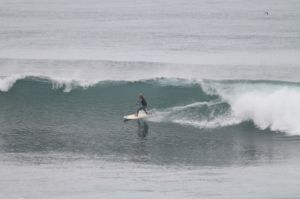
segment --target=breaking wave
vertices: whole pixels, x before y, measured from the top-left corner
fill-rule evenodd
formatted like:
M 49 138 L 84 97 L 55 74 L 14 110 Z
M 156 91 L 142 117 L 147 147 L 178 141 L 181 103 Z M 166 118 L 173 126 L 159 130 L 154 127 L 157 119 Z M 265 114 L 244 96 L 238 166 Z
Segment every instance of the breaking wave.
M 133 108 L 132 102 L 136 97 L 137 93 L 142 91 L 146 96 L 150 104 L 150 109 L 153 114 L 149 119 L 150 122 L 175 123 L 179 125 L 192 126 L 198 128 L 221 128 L 226 126 L 239 125 L 245 122 L 251 122 L 258 128 L 262 130 L 269 129 L 275 132 L 283 132 L 289 135 L 300 135 L 300 83 L 280 81 L 246 80 L 204 80 L 200 81 L 174 78 L 161 78 L 133 81 L 99 81 L 101 82 L 70 80 L 54 79 L 47 77 L 24 76 L 23 75 L 3 77 L 0 79 L 1 101 L 1 106 L 8 106 L 9 103 L 23 103 L 22 101 L 14 102 L 10 101 L 12 97 L 18 97 L 26 92 L 32 94 L 24 96 L 30 101 L 37 92 L 48 91 L 38 100 L 45 100 L 40 103 L 48 103 L 48 107 L 55 107 L 49 99 L 57 96 L 46 96 L 61 92 L 59 96 L 68 96 L 68 102 L 72 104 L 72 99 L 83 105 L 91 102 L 92 98 L 102 99 L 106 97 L 112 100 L 103 100 L 101 106 L 106 107 L 122 107 L 118 110 L 113 113 L 124 114 Z M 65 104 L 66 98 L 61 97 L 62 104 Z M 64 111 L 64 107 L 60 107 L 61 111 Z M 118 100 L 121 96 L 123 100 Z

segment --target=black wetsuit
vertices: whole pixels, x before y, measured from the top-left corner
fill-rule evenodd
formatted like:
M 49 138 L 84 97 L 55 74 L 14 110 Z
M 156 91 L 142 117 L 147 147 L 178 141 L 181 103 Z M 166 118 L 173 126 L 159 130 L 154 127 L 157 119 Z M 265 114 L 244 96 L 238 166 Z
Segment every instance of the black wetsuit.
M 141 99 L 139 103 L 141 105 L 138 109 L 137 112 L 137 116 L 140 110 L 144 110 L 147 115 L 146 107 L 147 109 L 147 103 L 144 97 L 141 97 Z
M 144 97 L 143 99 L 142 97 L 141 104 L 143 107 L 147 107 L 147 103 Z

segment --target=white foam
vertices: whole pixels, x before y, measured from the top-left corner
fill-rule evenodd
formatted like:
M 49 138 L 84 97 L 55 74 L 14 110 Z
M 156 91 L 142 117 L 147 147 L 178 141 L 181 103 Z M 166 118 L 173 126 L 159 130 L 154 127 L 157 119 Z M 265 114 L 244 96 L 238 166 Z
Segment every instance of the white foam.
M 15 84 L 17 80 L 22 79 L 26 76 L 23 75 L 10 75 L 12 76 L 4 77 L 0 78 L 0 91 L 5 92 L 12 88 L 14 84 Z
M 300 96 L 300 92 L 289 88 L 284 88 L 271 92 L 253 91 L 246 93 L 242 94 L 236 97 L 229 100 L 234 116 L 244 121 L 248 120 L 252 120 L 255 124 L 255 125 L 261 129 L 269 128 L 274 131 L 279 131 L 286 132 L 293 135 L 300 135 Z
M 77 87 L 83 88 L 85 89 L 90 87 L 96 84 L 98 82 L 89 81 L 85 80 L 78 81 L 80 80 L 74 80 L 56 79 L 50 79 L 52 83 L 52 87 L 55 89 L 62 88 L 64 92 L 69 92 L 75 88 L 79 88 Z
M 217 83 L 204 86 L 206 92 L 213 94 L 217 94 L 229 104 L 231 108 L 232 116 L 242 121 L 253 121 L 256 126 L 261 129 L 265 129 L 269 128 L 274 131 L 278 131 L 287 133 L 291 135 L 300 135 L 300 87 L 296 84 L 282 84 L 266 83 L 268 82 L 262 83 L 247 82 L 243 83 Z

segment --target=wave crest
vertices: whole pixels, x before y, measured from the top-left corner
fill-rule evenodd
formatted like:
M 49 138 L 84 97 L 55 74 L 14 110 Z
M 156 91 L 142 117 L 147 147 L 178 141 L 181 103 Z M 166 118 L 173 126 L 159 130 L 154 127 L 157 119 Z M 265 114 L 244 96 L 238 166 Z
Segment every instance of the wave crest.
M 63 89 L 64 92 L 69 92 L 74 89 L 79 87 L 85 89 L 92 86 L 96 84 L 97 82 L 90 81 L 84 80 L 63 79 L 54 79 L 50 77 L 44 76 L 24 75 L 13 75 L 9 76 L 0 78 L 0 91 L 4 92 L 8 92 L 15 85 L 17 81 L 24 80 L 31 80 L 37 82 L 49 82 L 52 86 L 53 89 Z
M 0 91 L 5 92 L 9 91 L 13 86 L 16 82 L 18 80 L 26 78 L 26 76 L 24 75 L 11 75 L 13 76 L 9 76 L 0 78 Z

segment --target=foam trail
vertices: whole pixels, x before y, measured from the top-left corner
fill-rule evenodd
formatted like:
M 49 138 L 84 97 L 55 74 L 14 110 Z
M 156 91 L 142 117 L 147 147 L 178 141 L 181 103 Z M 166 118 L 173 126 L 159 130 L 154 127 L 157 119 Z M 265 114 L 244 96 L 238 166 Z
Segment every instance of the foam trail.
M 160 109 L 153 109 L 150 111 L 154 113 L 152 114 L 155 114 L 155 117 L 150 117 L 150 121 L 159 122 L 164 121 L 168 121 L 172 120 L 172 116 L 174 117 L 175 114 L 177 114 L 182 111 L 186 111 L 187 109 L 192 108 L 206 106 L 212 103 L 206 102 L 196 102 L 191 104 L 180 106 L 176 106 L 164 109 L 158 110 Z
M 224 113 L 220 114 L 216 111 L 218 107 L 223 105 L 225 103 L 219 100 L 215 100 L 210 102 L 197 102 L 190 104 L 182 106 L 177 106 L 161 110 L 155 110 L 157 109 L 152 110 L 156 117 L 150 117 L 149 120 L 153 122 L 170 122 L 188 126 L 191 126 L 199 128 L 217 128 L 227 126 L 240 124 L 241 120 L 233 116 L 229 110 L 228 111 L 224 110 Z M 205 114 L 204 111 L 198 110 L 206 106 L 209 110 L 209 114 Z
M 219 128 L 227 126 L 237 125 L 241 123 L 242 122 L 240 119 L 236 118 L 229 114 L 228 115 L 217 117 L 211 120 L 192 120 L 187 118 L 179 119 L 174 120 L 174 122 L 179 124 L 184 125 L 192 126 L 198 128 L 204 129 L 209 128 Z

